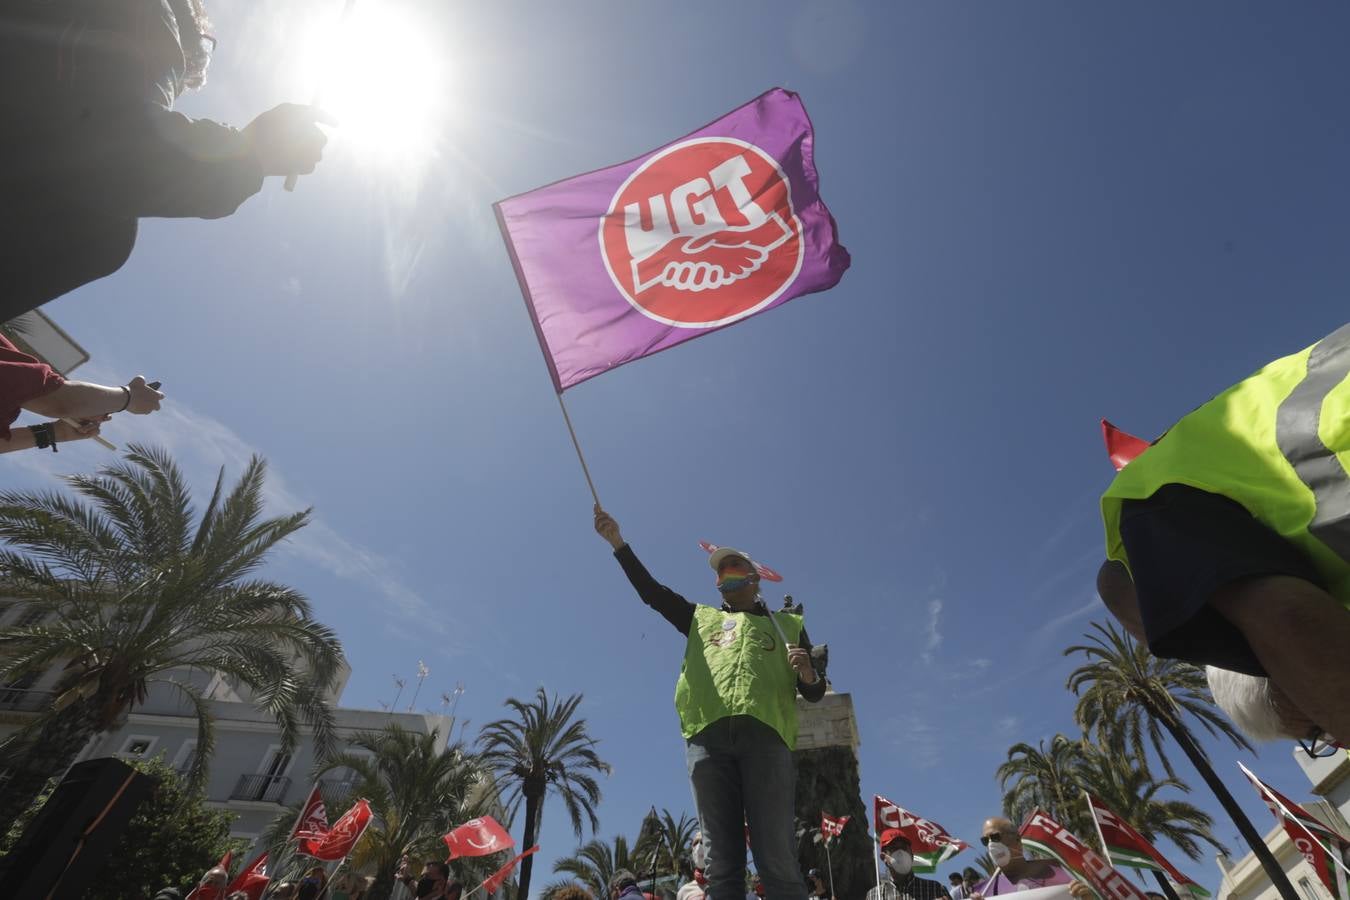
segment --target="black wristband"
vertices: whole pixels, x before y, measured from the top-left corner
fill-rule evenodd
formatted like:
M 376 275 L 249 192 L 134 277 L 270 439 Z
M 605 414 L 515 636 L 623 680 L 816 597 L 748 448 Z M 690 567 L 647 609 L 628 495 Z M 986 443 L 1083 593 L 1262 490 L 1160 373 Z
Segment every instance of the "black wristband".
M 121 412 L 127 410 L 132 398 L 132 393 L 128 385 L 124 385 L 120 387 L 125 393 L 125 398 L 124 405 L 116 412 Z
M 37 425 L 29 426 L 30 430 L 33 435 L 37 449 L 44 449 L 50 446 L 54 452 L 57 452 L 55 430 L 51 424 L 47 423 L 41 423 Z

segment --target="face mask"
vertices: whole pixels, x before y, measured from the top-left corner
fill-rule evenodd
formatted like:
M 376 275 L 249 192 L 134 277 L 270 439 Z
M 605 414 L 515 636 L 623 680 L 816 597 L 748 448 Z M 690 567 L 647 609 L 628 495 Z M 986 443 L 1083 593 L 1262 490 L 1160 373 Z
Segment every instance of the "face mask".
M 892 871 L 898 875 L 908 875 L 912 870 L 913 857 L 909 851 L 901 850 L 896 851 L 885 854 L 888 866 Z
M 431 894 L 437 885 L 438 879 L 431 877 L 422 877 L 417 881 L 416 894 L 417 897 L 425 897 Z
M 751 583 L 752 575 L 748 573 L 739 573 L 727 572 L 718 576 L 717 585 L 718 590 L 724 595 L 734 593 L 742 589 Z
M 1011 850 L 1005 845 L 1000 842 L 992 841 L 988 844 L 988 852 L 991 859 L 995 864 L 1000 867 L 1006 866 L 1012 858 Z
M 693 864 L 696 869 L 706 869 L 707 857 L 707 850 L 701 841 L 694 845 L 692 852 L 692 860 Z

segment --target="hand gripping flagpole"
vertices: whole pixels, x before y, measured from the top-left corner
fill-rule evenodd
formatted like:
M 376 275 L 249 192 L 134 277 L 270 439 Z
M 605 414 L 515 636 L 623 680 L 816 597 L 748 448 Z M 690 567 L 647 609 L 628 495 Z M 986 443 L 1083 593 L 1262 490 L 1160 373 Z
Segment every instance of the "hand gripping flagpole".
M 349 21 L 355 5 L 355 0 L 345 0 L 344 7 L 340 18 L 338 27 L 340 33 L 345 24 Z M 286 176 L 283 187 L 286 192 L 293 192 L 299 177 L 298 173 L 291 173 Z M 322 83 L 314 91 L 311 106 L 317 109 L 321 103 L 323 95 Z

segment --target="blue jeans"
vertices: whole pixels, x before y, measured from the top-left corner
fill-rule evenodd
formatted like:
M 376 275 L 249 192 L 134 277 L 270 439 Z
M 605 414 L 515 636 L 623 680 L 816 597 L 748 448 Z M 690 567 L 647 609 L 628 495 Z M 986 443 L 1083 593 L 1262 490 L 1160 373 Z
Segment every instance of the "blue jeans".
M 751 716 L 732 716 L 715 722 L 687 741 L 687 760 L 704 842 L 708 850 L 707 876 L 709 900 L 744 900 L 746 859 L 745 826 L 749 828 L 755 867 L 765 886 L 767 900 L 807 900 L 807 888 L 796 857 L 794 809 L 795 769 L 791 752 L 775 730 Z

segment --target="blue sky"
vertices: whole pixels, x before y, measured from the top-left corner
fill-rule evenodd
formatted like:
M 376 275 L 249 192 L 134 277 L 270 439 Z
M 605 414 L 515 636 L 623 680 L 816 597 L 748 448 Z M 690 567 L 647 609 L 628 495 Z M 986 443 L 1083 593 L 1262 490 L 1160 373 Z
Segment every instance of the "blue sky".
M 654 574 L 692 599 L 715 599 L 698 539 L 743 546 L 785 574 L 815 640 L 831 644 L 831 677 L 858 709 L 864 798 L 878 791 L 972 840 L 1001 799 L 992 775 L 1010 744 L 1073 729 L 1062 650 L 1099 614 L 1091 583 L 1103 547 L 1095 500 L 1110 479 L 1097 418 L 1149 437 L 1264 361 L 1305 346 L 1342 323 L 1350 272 L 1346 29 L 1350 10 L 1327 2 L 1276 8 L 1263 4 L 892 3 L 455 4 L 389 2 L 439 48 L 444 74 L 397 91 L 430 91 L 431 152 L 394 165 L 335 135 L 327 161 L 291 195 L 274 182 L 227 221 L 145 221 L 133 260 L 120 272 L 46 308 L 94 355 L 84 376 L 119 382 L 139 372 L 165 381 L 166 412 L 107 426 L 114 441 L 151 440 L 172 446 L 199 484 L 257 451 L 269 459 L 277 511 L 313 505 L 317 522 L 277 559 L 271 573 L 302 588 L 343 637 L 355 671 L 345 702 L 373 708 L 427 660 L 426 706 L 461 681 L 469 733 L 536 688 L 586 694 L 582 709 L 615 772 L 605 783 L 600 836 L 632 835 L 648 806 L 693 811 L 671 698 L 684 640 L 638 601 L 591 525 L 591 504 L 490 210 L 492 200 L 633 156 L 693 129 L 777 84 L 799 92 L 815 123 L 822 190 L 854 262 L 839 287 L 578 386 L 566 396 L 601 497 Z M 307 14 L 338 2 L 212 2 L 220 46 L 208 86 L 180 108 L 240 125 L 276 102 L 308 98 L 292 70 Z M 89 445 L 5 461 L 24 484 L 105 461 L 103 449 Z M 536 885 L 575 843 L 560 806 L 547 807 Z M 1270 746 L 1254 766 L 1278 787 L 1304 798 L 1308 787 L 1283 746 Z M 1219 768 L 1263 832 L 1272 823 L 1220 747 Z M 1212 889 L 1219 875 L 1209 860 L 1180 866 Z M 1201 785 L 1189 799 L 1218 814 Z M 1236 849 L 1235 829 L 1221 822 L 1217 834 Z

